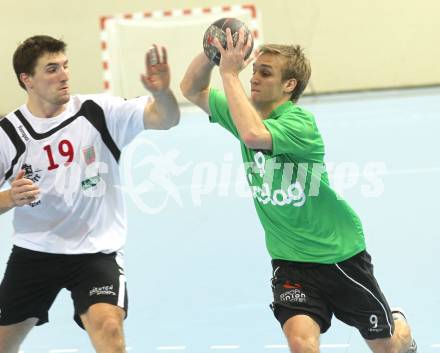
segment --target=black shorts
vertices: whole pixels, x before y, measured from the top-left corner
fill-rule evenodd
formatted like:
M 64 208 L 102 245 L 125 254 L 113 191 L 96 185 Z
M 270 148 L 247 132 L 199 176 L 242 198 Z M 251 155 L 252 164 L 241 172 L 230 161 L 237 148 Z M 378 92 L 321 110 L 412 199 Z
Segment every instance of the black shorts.
M 37 326 L 48 322 L 48 312 L 60 290 L 64 288 L 70 291 L 74 306 L 74 319 L 80 327 L 84 328 L 79 316 L 85 313 L 90 306 L 97 303 L 107 303 L 119 306 L 127 312 L 128 306 L 127 291 L 121 256 L 115 253 L 109 254 L 100 253 L 92 254 L 69 255 L 38 252 L 14 246 L 8 261 L 4 277 L 0 287 L 0 326 L 9 325 L 21 322 L 29 318 L 34 317 L 39 319 Z
M 331 324 L 331 319 L 333 314 L 344 323 L 357 328 L 365 339 L 387 338 L 392 336 L 394 329 L 394 323 L 390 309 L 384 296 L 373 274 L 373 268 L 370 255 L 364 251 L 346 260 L 335 264 L 322 264 L 304 263 L 281 260 L 272 260 L 273 271 L 272 286 L 274 301 L 271 306 L 275 316 L 282 326 L 291 317 L 300 314 L 308 315 L 318 323 L 322 333 L 326 332 Z

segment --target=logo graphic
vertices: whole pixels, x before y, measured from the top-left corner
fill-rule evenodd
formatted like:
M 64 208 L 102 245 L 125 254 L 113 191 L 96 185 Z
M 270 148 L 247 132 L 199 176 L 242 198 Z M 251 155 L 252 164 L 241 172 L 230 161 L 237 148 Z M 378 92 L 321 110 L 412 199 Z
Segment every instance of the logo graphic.
M 283 164 L 275 162 L 275 159 L 271 159 L 268 164 L 265 155 L 260 151 L 254 154 L 254 162 L 251 167 L 251 172 L 247 171 L 247 174 L 253 197 L 263 205 L 270 204 L 277 206 L 291 205 L 295 207 L 302 207 L 306 201 L 306 197 L 303 185 L 306 183 L 302 183 L 298 180 L 294 182 L 291 181 L 295 164 L 291 163 L 287 163 Z M 252 185 L 253 181 L 253 174 L 257 168 L 259 170 L 259 176 L 264 179 L 261 185 Z M 272 186 L 275 174 L 278 169 L 278 174 L 281 173 L 281 184 L 279 188 L 274 190 Z M 297 178 L 299 179 L 302 174 L 306 173 L 307 170 L 298 165 L 298 174 Z
M 281 302 L 298 303 L 305 303 L 306 301 L 306 296 L 301 289 L 296 288 L 291 290 L 290 290 L 280 294 L 280 298 Z
M 173 180 L 173 177 L 177 177 L 181 175 L 188 169 L 192 162 L 187 163 L 184 165 L 179 165 L 176 161 L 180 154 L 179 150 L 171 150 L 164 153 L 152 142 L 145 138 L 134 140 L 127 150 L 124 168 L 126 185 L 123 190 L 129 193 L 134 202 L 143 212 L 151 214 L 156 214 L 165 208 L 170 197 L 182 208 L 183 202 L 179 189 Z M 137 147 L 144 151 L 152 151 L 144 158 L 138 162 L 134 162 L 134 157 Z M 133 174 L 144 174 L 141 182 L 137 183 Z M 158 191 L 160 196 L 158 201 L 150 194 Z M 150 193 L 149 197 L 143 197 L 146 193 Z M 141 169 L 135 173 L 132 171 Z M 165 191 L 165 193 L 159 191 Z
M 113 285 L 106 285 L 108 286 L 97 287 L 93 287 L 89 292 L 89 296 L 94 296 L 94 295 L 98 296 L 103 295 L 111 295 L 116 296 L 116 294 L 113 289 Z
M 81 187 L 84 191 L 91 188 L 96 186 L 101 181 L 101 177 L 98 175 L 95 176 L 81 181 Z
M 95 162 L 96 160 L 96 155 L 95 150 L 93 144 L 92 146 L 84 147 L 82 150 L 84 159 L 87 165 L 89 165 Z
M 260 151 L 256 153 L 255 154 L 254 156 L 255 166 L 258 168 L 260 177 L 263 177 L 265 173 L 265 162 L 266 162 L 264 154 Z
M 22 168 L 25 172 L 24 178 L 31 180 L 32 182 L 36 183 L 41 179 L 41 175 L 39 174 L 43 171 L 38 169 L 34 171 L 32 165 L 24 163 L 22 166 Z M 41 204 L 41 200 L 37 200 L 35 201 L 28 204 L 28 205 L 32 207 L 35 207 Z
M 299 283 L 295 283 L 293 284 L 289 281 L 285 281 L 284 285 L 283 283 L 283 288 L 290 289 L 296 288 L 301 289 L 302 287 Z
M 21 126 L 18 126 L 18 129 L 20 133 L 20 135 L 23 139 L 24 141 L 28 142 L 29 140 L 29 138 L 26 133 L 24 129 L 23 125 L 19 125 Z
M 34 171 L 32 165 L 24 163 L 22 166 L 22 168 L 25 172 L 25 178 L 26 178 L 34 182 L 34 183 L 38 182 L 41 178 L 41 175 L 37 173 L 41 173 L 43 171 L 38 169 L 39 170 Z

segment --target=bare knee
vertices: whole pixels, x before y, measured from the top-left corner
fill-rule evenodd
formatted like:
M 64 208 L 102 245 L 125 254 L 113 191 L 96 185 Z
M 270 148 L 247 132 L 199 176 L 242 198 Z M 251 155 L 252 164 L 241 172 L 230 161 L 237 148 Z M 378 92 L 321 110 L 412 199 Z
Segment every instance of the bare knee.
M 294 336 L 290 337 L 286 337 L 288 338 L 289 345 L 292 352 L 293 353 L 318 353 L 319 351 L 319 342 L 316 338 L 312 337 L 307 337 Z
M 119 320 L 112 317 L 108 317 L 110 318 L 104 318 L 98 323 L 97 328 L 101 335 L 102 335 L 109 338 L 116 338 L 114 339 L 121 338 L 122 340 L 123 333 L 122 322 Z
M 121 320 L 117 318 L 110 316 L 104 316 L 94 322 L 92 327 L 93 333 L 91 332 L 93 337 L 92 342 L 93 340 L 97 348 L 98 346 L 97 352 L 104 352 L 121 353 L 125 352 L 125 343 L 123 333 L 123 328 Z M 111 347 L 111 350 L 108 348 Z
M 402 321 L 395 321 L 395 331 L 393 335 L 393 339 L 398 341 L 400 342 L 402 346 L 408 346 L 411 344 L 412 338 L 411 331 L 409 326 L 406 322 Z
M 307 315 L 304 315 L 296 315 L 287 320 L 283 326 L 283 330 L 288 341 L 290 349 L 292 353 L 319 353 L 319 347 L 320 327 L 316 321 Z
M 396 328 L 392 337 L 385 339 L 379 339 L 371 341 L 367 341 L 370 347 L 374 353 L 406 353 L 410 346 L 412 339 L 410 330 L 408 325 L 396 325 Z
M 386 339 L 380 339 L 368 342 L 371 349 L 374 353 L 401 353 L 401 352 L 400 348 L 396 345 L 396 340 L 395 342 L 393 338 L 390 338 Z
M 96 351 L 99 353 L 125 353 L 125 347 L 123 329 L 123 321 L 125 313 L 122 309 L 109 304 L 99 303 L 90 307 L 86 313 L 81 315 L 81 319 L 91 339 Z

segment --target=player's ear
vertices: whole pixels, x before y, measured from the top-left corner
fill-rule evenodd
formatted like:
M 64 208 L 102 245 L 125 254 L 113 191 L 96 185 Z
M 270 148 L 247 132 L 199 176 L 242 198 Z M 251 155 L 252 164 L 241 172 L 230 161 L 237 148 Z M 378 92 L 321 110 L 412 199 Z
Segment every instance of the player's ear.
M 31 75 L 30 75 L 26 73 L 20 73 L 19 76 L 20 81 L 24 84 L 26 88 L 32 88 Z
M 291 94 L 294 90 L 297 85 L 297 80 L 293 78 L 285 81 L 284 85 L 284 89 L 285 93 L 287 93 Z

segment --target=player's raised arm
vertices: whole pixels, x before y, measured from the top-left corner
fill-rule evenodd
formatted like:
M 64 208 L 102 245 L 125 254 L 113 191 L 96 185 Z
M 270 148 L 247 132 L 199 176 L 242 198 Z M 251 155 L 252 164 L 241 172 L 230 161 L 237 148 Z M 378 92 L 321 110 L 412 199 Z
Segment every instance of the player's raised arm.
M 214 64 L 208 59 L 206 55 L 202 52 L 195 57 L 186 71 L 180 85 L 182 93 L 188 100 L 198 106 L 208 114 L 211 114 L 209 107 L 209 93 L 212 69 L 214 68 Z
M 166 48 L 162 47 L 160 53 L 157 44 L 149 49 L 146 55 L 146 73 L 141 75 L 141 81 L 146 89 L 149 91 L 155 99 L 146 105 L 144 113 L 144 125 L 146 129 L 156 129 L 161 130 L 168 129 L 178 124 L 180 117 L 180 110 L 176 98 L 170 88 L 170 69 L 168 64 Z

